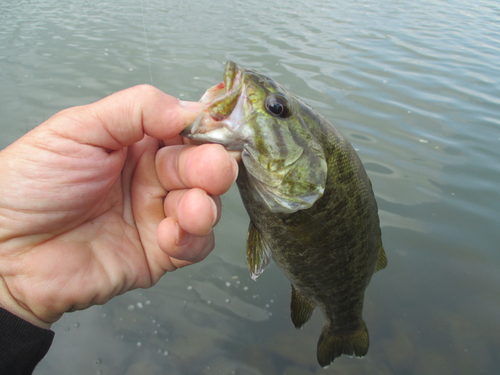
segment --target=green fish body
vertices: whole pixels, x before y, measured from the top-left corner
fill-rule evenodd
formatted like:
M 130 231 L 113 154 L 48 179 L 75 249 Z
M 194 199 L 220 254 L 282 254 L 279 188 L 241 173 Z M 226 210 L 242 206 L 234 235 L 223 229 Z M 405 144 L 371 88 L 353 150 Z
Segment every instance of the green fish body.
M 387 262 L 382 243 L 377 206 L 370 181 L 353 147 L 325 118 L 273 80 L 253 70 L 240 68 L 230 61 L 225 65 L 224 82 L 209 89 L 200 101 L 208 103 L 206 108 L 195 122 L 181 134 L 186 137 L 202 142 L 223 144 L 228 150 L 238 150 L 243 153 L 237 184 L 246 209 L 251 219 L 247 239 L 247 260 L 252 278 L 256 279 L 272 258 L 292 283 L 291 319 L 297 329 L 307 322 L 316 306 L 320 307 L 326 319 L 317 347 L 317 356 L 320 366 L 327 366 L 341 354 L 364 356 L 369 348 L 368 330 L 362 316 L 364 293 L 373 273 L 385 267 Z

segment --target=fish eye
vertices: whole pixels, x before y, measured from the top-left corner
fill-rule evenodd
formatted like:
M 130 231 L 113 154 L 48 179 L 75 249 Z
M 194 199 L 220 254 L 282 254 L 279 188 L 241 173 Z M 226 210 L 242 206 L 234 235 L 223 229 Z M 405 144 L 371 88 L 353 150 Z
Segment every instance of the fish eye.
M 285 97 L 281 95 L 271 95 L 267 97 L 265 105 L 268 112 L 281 118 L 285 118 L 289 116 L 290 112 L 288 103 Z

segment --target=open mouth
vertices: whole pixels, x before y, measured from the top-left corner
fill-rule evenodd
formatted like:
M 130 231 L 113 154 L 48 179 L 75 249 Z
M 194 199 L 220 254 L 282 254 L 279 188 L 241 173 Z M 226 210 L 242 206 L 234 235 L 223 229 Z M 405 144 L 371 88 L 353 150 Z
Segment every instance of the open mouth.
M 224 81 L 208 90 L 202 99 L 202 102 L 207 102 L 204 100 L 209 99 L 208 111 L 214 121 L 221 121 L 231 114 L 236 104 L 242 88 L 242 81 L 243 69 L 240 68 L 233 62 L 229 60 L 226 64 L 224 74 Z
M 223 82 L 220 83 L 208 89 L 199 102 L 207 103 L 207 107 L 200 115 L 197 120 L 183 131 L 180 135 L 193 139 L 198 135 L 211 132 L 216 129 L 224 127 L 223 121 L 230 117 L 238 102 L 239 97 L 243 89 L 243 76 L 244 70 L 240 68 L 232 61 L 227 61 L 225 68 Z
M 230 61 L 229 60 L 226 64 L 224 72 L 224 82 L 226 91 L 230 91 L 234 88 L 234 84 L 237 80 L 240 81 L 241 77 L 242 69 L 237 66 L 234 62 Z

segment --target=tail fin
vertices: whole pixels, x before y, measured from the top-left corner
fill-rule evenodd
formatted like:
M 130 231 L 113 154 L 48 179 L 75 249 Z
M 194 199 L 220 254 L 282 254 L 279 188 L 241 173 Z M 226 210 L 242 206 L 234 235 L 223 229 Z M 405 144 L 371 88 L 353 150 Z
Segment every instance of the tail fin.
M 361 357 L 367 354 L 369 346 L 369 337 L 367 328 L 365 323 L 363 320 L 361 325 L 357 331 L 349 332 L 336 332 L 331 329 L 328 323 L 324 326 L 318 342 L 317 353 L 317 358 L 320 366 L 325 367 L 331 364 L 334 360 L 336 358 L 343 354 Z

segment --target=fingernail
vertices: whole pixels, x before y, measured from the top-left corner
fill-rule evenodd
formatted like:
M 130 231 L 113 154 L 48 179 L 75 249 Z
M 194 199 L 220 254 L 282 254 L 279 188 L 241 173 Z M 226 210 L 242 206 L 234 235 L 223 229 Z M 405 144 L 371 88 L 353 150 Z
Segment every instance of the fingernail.
M 235 158 L 231 156 L 232 168 L 232 170 L 234 174 L 233 184 L 235 182 L 238 176 L 238 174 L 239 168 L 238 163 Z M 241 156 L 241 151 L 240 154 Z
M 179 105 L 184 109 L 187 111 L 198 114 L 202 111 L 206 104 L 198 102 L 185 101 L 179 100 Z
M 179 246 L 183 245 L 187 243 L 190 237 L 190 234 L 185 231 L 181 228 L 177 222 L 176 223 L 176 245 Z
M 228 153 L 228 154 L 234 158 L 237 163 L 241 162 L 242 158 L 242 151 L 233 151 L 229 150 Z
M 216 205 L 214 200 L 210 197 L 209 197 L 211 201 L 213 206 L 213 210 L 214 216 L 212 223 L 212 227 L 214 227 L 216 223 L 218 214 L 217 205 Z

